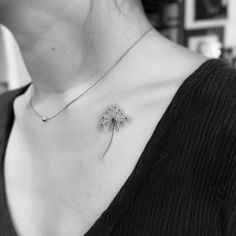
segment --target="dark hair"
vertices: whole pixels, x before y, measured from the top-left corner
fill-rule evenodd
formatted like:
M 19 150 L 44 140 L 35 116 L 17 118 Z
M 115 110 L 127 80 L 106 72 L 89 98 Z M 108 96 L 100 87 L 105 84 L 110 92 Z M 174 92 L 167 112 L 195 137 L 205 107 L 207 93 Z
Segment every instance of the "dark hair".
M 146 12 L 154 11 L 158 9 L 162 3 L 163 3 L 167 0 L 141 0 L 143 4 L 144 8 Z

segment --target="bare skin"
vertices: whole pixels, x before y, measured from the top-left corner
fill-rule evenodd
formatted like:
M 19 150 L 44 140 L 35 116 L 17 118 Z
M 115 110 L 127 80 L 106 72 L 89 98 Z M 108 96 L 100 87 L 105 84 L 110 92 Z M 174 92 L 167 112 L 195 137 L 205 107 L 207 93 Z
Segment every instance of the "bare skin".
M 24 60 L 34 83 L 25 93 L 17 98 L 14 103 L 15 120 L 7 149 L 5 160 L 6 184 L 8 200 L 12 218 L 19 236 L 67 236 L 83 235 L 90 228 L 112 201 L 132 171 L 156 126 L 183 80 L 207 59 L 172 43 L 153 30 L 124 58 L 99 86 L 75 103 L 54 121 L 43 124 L 29 107 L 29 99 L 32 93 L 33 103 L 40 114 L 49 116 L 55 114 L 69 101 L 93 84 L 140 35 L 150 27 L 138 0 L 128 1 L 119 0 L 121 13 L 112 0 L 52 0 L 43 2 L 38 0 L 0 0 L 0 21 L 12 31 L 20 46 Z M 116 103 L 133 119 L 127 125 L 114 135 L 113 142 L 105 158 L 101 157 L 109 142 L 110 134 L 97 128 L 99 118 L 106 106 Z

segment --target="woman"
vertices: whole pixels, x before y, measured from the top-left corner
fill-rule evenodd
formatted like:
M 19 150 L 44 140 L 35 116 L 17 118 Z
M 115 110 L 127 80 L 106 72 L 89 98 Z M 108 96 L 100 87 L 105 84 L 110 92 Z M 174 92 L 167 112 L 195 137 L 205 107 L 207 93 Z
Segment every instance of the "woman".
M 144 14 L 141 1 L 137 0 L 51 0 L 47 1 L 27 0 L 1 0 L 0 10 L 1 22 L 13 32 L 20 46 L 24 60 L 34 83 L 20 89 L 0 96 L 1 155 L 0 218 L 1 235 L 40 236 L 115 235 L 123 236 L 172 235 L 212 235 L 236 235 L 235 182 L 236 178 L 235 157 L 236 124 L 235 111 L 235 72 L 222 62 L 197 55 L 180 46 L 174 44 L 163 37 L 151 27 Z

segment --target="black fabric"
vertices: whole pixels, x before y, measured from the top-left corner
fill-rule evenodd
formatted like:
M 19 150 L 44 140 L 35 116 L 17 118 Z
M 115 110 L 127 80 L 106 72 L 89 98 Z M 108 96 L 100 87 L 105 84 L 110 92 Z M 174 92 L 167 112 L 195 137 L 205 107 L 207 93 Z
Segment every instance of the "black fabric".
M 203 64 L 187 78 L 182 83 L 162 117 L 145 148 L 135 168 L 113 201 L 87 233 L 86 236 L 103 236 L 107 235 L 120 236 L 227 236 L 236 236 L 236 71 L 229 68 L 223 61 L 212 59 Z M 17 236 L 12 222 L 7 203 L 4 181 L 4 171 L 3 167 L 5 150 L 14 120 L 12 105 L 15 98 L 27 89 L 23 88 L 0 96 L 0 140 L 1 144 L 0 153 L 1 157 L 0 184 L 0 236 Z

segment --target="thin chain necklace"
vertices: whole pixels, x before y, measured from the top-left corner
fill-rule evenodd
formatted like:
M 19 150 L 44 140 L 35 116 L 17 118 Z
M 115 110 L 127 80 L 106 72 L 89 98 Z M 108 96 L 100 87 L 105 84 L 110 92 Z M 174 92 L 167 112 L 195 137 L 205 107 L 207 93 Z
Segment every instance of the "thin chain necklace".
M 101 77 L 91 86 L 83 92 L 83 93 L 76 97 L 67 104 L 58 112 L 50 117 L 45 116 L 40 114 L 39 113 L 35 108 L 32 101 L 32 95 L 30 98 L 29 103 L 32 109 L 36 115 L 40 118 L 42 122 L 46 122 L 52 120 L 56 118 L 61 114 L 72 104 L 79 99 L 93 88 L 101 81 L 105 78 L 107 74 L 109 74 L 122 59 L 138 44 L 153 28 L 154 27 L 151 27 L 141 35 L 122 55 Z

